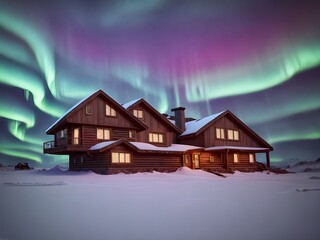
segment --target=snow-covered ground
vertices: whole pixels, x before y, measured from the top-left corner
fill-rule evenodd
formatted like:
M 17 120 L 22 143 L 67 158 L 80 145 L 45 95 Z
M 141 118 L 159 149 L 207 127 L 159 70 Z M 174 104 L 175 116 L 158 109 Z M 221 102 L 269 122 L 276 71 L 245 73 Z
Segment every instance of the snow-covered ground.
M 279 175 L 263 173 L 243 173 L 237 172 L 224 178 L 198 170 L 181 169 L 174 173 L 143 173 L 128 175 L 123 174 L 104 176 L 91 173 L 74 173 L 62 171 L 59 167 L 46 171 L 33 170 L 27 171 L 0 170 L 0 239 L 30 239 L 34 240 L 41 239 L 135 239 L 139 240 L 150 239 L 200 240 L 209 239 L 306 239 L 319 239 L 320 235 L 319 221 L 320 213 L 320 172 Z

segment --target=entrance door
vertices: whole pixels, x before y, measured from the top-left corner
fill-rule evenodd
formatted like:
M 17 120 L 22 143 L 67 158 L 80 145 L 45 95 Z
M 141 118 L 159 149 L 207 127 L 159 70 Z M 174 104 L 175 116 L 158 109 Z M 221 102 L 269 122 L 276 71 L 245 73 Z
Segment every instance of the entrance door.
M 79 143 L 79 128 L 75 128 L 73 132 L 73 143 L 74 145 L 78 145 Z
M 200 154 L 193 154 L 193 168 L 195 169 L 199 169 L 200 167 Z

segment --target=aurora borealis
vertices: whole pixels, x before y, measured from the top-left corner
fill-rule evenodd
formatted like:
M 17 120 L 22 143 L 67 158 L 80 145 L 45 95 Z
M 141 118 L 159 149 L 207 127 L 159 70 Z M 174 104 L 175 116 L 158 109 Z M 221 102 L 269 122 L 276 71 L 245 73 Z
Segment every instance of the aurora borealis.
M 27 160 L 34 166 L 47 166 L 65 162 L 67 157 L 42 155 L 42 143 L 54 137 L 45 135 L 45 130 L 74 104 L 94 91 L 101 88 L 118 102 L 123 103 L 142 97 L 160 111 L 170 114 L 170 109 L 179 106 L 186 106 L 186 115 L 198 118 L 229 109 L 271 144 L 275 150 L 271 155 L 271 162 L 291 159 L 314 160 L 320 155 L 320 1 L 268 0 L 182 1 L 176 0 L 94 1 L 46 1 L 0 0 L 0 163 L 11 164 Z

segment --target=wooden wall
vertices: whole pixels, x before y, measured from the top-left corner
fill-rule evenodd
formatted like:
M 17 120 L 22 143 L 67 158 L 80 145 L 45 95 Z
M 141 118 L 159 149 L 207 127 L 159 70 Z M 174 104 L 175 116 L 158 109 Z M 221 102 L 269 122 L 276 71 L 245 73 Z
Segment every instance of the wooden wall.
M 142 102 L 142 103 L 130 110 L 133 115 L 133 109 L 142 110 L 144 113 L 144 118 L 139 120 L 144 122 L 149 128 L 147 130 L 137 133 L 137 141 L 142 142 L 149 142 L 148 135 L 150 132 L 157 133 L 161 133 L 165 134 L 165 138 L 164 136 L 165 141 L 163 144 L 157 143 L 152 143 L 152 144 L 160 146 L 169 146 L 173 143 L 176 143 L 177 134 L 167 125 L 154 113 Z
M 92 106 L 92 115 L 87 115 L 86 112 L 86 106 L 85 106 L 81 108 L 71 116 L 68 118 L 68 122 L 77 123 L 87 124 L 92 125 L 121 127 L 128 128 L 136 128 L 136 127 L 128 118 L 125 114 L 114 105 L 106 101 L 102 96 L 98 96 L 98 97 L 93 99 L 92 101 L 87 104 L 88 105 Z M 105 107 L 106 103 L 110 106 L 115 109 L 117 113 L 116 117 L 108 116 L 105 115 Z
M 175 154 L 144 153 L 140 153 L 134 152 L 128 147 L 124 145 L 120 145 L 113 148 L 112 151 L 123 152 L 127 152 L 132 154 L 132 163 L 111 163 L 111 151 L 106 151 L 102 153 L 96 154 L 92 156 L 84 155 L 70 155 L 70 170 L 91 170 L 103 174 L 112 174 L 122 172 L 126 173 L 145 172 L 155 171 L 168 172 L 175 171 L 182 166 L 182 156 Z
M 234 153 L 228 153 L 228 168 L 233 169 L 231 170 L 248 171 L 254 171 L 257 169 L 257 165 L 255 160 L 254 163 L 250 163 L 249 160 L 249 153 L 239 153 L 238 151 L 238 161 L 240 162 L 236 163 L 234 161 Z M 254 154 L 254 160 L 255 158 L 255 154 L 253 153 L 251 154 Z

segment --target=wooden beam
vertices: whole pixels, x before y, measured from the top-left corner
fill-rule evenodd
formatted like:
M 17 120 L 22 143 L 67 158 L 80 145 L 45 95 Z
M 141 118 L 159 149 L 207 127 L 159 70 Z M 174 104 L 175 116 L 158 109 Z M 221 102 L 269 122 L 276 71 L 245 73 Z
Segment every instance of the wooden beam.
M 270 167 L 270 156 L 269 152 L 266 152 L 266 165 L 269 170 Z

